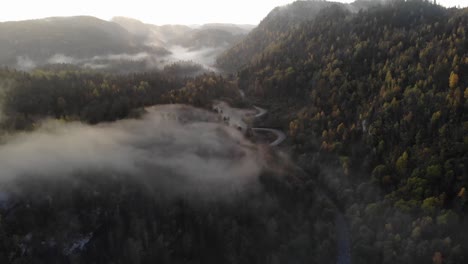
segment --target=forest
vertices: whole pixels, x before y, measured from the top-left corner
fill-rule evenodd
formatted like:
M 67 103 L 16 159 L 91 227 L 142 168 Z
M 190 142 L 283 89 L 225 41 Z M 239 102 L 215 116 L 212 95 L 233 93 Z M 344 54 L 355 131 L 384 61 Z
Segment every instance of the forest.
M 209 73 L 196 63 L 174 64 L 150 71 L 125 72 L 125 63 L 104 71 L 67 64 L 46 65 L 26 72 L 8 67 L 0 68 L 0 263 L 352 263 L 466 263 L 468 259 L 468 116 L 468 9 L 447 8 L 424 0 L 393 0 L 381 5 L 358 1 L 349 5 L 323 1 L 299 1 L 283 8 L 276 8 L 248 35 L 218 57 L 219 73 Z M 269 110 L 266 117 L 252 122 L 254 126 L 276 128 L 287 133 L 287 140 L 278 148 L 259 143 L 255 139 L 223 124 L 212 108 L 213 100 L 222 100 L 240 108 L 262 107 Z M 221 175 L 234 175 L 242 179 L 226 180 Z M 75 147 L 85 152 L 83 156 L 74 154 Z M 253 174 L 246 180 L 238 175 Z M 217 181 L 205 176 L 221 176 Z
M 337 160 L 342 171 L 339 183 L 329 182 L 338 192 L 343 192 L 341 199 L 351 223 L 353 242 L 353 263 L 428 263 L 433 255 L 435 259 L 443 256 L 443 263 L 463 263 L 466 259 L 466 253 L 467 173 L 468 121 L 466 113 L 468 102 L 468 39 L 466 33 L 468 22 L 468 10 L 447 9 L 424 1 L 394 1 L 391 5 L 361 11 L 356 15 L 337 5 L 324 9 L 314 21 L 304 23 L 260 54 L 260 58 L 239 71 L 239 86 L 271 108 L 277 107 L 277 118 L 271 120 L 272 124 L 289 131 L 295 153 L 306 167 L 310 160 L 310 153 L 320 152 Z

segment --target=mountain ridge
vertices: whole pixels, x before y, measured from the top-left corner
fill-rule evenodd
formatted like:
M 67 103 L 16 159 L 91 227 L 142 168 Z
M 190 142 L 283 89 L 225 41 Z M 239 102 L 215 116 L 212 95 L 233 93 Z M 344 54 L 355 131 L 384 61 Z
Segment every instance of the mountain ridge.
M 211 24 L 203 25 L 199 28 L 193 28 L 183 25 L 166 25 L 158 26 L 144 23 L 136 19 L 121 17 L 116 17 L 109 21 L 90 16 L 74 16 L 70 17 L 51 17 L 39 19 L 0 22 L 0 65 L 28 70 L 37 66 L 57 62 L 69 62 L 80 61 L 85 64 L 94 63 L 94 58 L 99 58 L 100 63 L 105 56 L 123 55 L 120 57 L 129 59 L 134 55 L 139 61 L 142 57 L 137 54 L 156 57 L 147 63 L 153 64 L 158 63 L 172 53 L 175 46 L 181 46 L 190 52 L 211 48 L 216 51 L 213 56 L 239 42 L 248 31 L 249 27 L 230 24 Z M 101 67 L 102 64 L 97 64 L 91 67 Z

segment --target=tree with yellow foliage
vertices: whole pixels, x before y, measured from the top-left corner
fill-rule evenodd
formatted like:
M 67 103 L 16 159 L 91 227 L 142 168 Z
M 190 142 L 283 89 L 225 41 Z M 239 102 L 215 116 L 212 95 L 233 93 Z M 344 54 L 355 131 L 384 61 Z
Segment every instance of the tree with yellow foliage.
M 449 78 L 449 87 L 453 89 L 457 87 L 459 81 L 459 77 L 458 74 L 452 71 Z

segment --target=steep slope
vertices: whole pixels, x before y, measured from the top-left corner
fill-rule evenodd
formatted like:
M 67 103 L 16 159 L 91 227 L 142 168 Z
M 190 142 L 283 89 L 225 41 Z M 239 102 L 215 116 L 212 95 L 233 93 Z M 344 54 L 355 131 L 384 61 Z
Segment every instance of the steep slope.
M 57 17 L 44 19 L 13 22 L 0 23 L 0 64 L 5 65 L 13 65 L 17 63 L 18 58 L 27 58 L 33 61 L 43 62 L 55 54 L 64 54 L 68 56 L 79 57 L 88 57 L 92 56 L 122 53 L 132 53 L 146 48 L 127 31 L 116 23 L 104 21 L 93 17 L 69 17 L 65 18 Z
M 462 263 L 466 258 L 468 240 L 462 234 L 466 229 L 468 174 L 466 167 L 468 163 L 467 115 L 468 99 L 468 10 L 447 9 L 422 1 L 398 1 L 355 14 L 334 5 L 324 9 L 313 22 L 307 22 L 288 32 L 239 73 L 239 85 L 260 101 L 277 107 L 276 121 L 289 130 L 296 152 L 302 156 L 305 167 L 314 159 L 307 154 L 318 152 L 339 157 L 326 178 L 341 196 L 351 222 L 354 263 L 424 263 L 441 256 L 449 263 Z
M 113 17 L 111 21 L 116 23 L 132 34 L 142 42 L 150 42 L 154 44 L 162 44 L 163 42 L 155 37 L 152 32 L 158 27 L 152 25 L 146 24 L 136 19 L 124 17 Z
M 275 44 L 291 30 L 297 26 L 302 22 L 314 19 L 319 12 L 325 8 L 338 3 L 322 1 L 297 1 L 291 4 L 273 9 L 261 22 L 258 27 L 253 30 L 244 40 L 220 56 L 217 61 L 218 66 L 229 71 L 234 71 L 247 64 L 252 61 L 259 59 L 259 55 L 266 49 L 274 47 Z

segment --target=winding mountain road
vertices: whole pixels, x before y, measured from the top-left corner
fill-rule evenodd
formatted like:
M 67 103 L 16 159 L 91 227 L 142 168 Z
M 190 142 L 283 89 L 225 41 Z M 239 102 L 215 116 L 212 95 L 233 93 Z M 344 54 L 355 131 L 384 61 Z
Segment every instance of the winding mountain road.
M 265 109 L 255 106 L 252 107 L 254 108 L 259 112 L 253 117 L 256 118 L 260 118 L 267 114 L 268 111 Z
M 286 138 L 286 137 L 285 133 L 281 131 L 276 129 L 266 128 L 252 128 L 252 131 L 257 132 L 265 132 L 274 134 L 277 137 L 275 141 L 272 142 L 268 145 L 273 146 L 277 146 L 283 142 Z
M 347 220 L 342 212 L 338 211 L 335 217 L 335 228 L 337 244 L 337 253 L 336 264 L 351 264 L 351 243 L 350 232 Z M 286 134 L 280 130 L 269 128 L 251 128 L 255 132 L 263 132 L 272 133 L 276 135 L 277 139 L 269 144 L 271 146 L 277 146 L 283 142 L 286 138 Z M 253 118 L 261 118 L 269 112 L 267 110 L 257 106 L 252 106 L 257 110 L 257 114 Z M 243 92 L 241 92 L 243 99 L 245 96 Z
M 265 133 L 270 133 L 275 135 L 276 136 L 276 140 L 275 140 L 268 145 L 272 146 L 277 146 L 283 142 L 286 138 L 286 134 L 282 131 L 277 129 L 269 128 L 252 128 L 252 131 L 256 132 Z M 265 109 L 261 108 L 257 106 L 253 106 L 257 111 L 258 113 L 253 117 L 256 118 L 260 118 L 267 114 L 269 112 Z
M 213 110 L 222 116 L 223 120 L 231 126 L 238 128 L 245 132 L 251 129 L 254 133 L 267 133 L 272 134 L 277 138 L 268 145 L 273 146 L 277 146 L 281 144 L 286 138 L 286 134 L 282 131 L 277 129 L 271 128 L 259 128 L 250 126 L 252 119 L 259 119 L 266 115 L 269 112 L 265 109 L 254 105 L 252 110 L 248 110 L 235 108 L 230 107 L 226 102 L 221 101 L 217 101 L 213 106 Z

